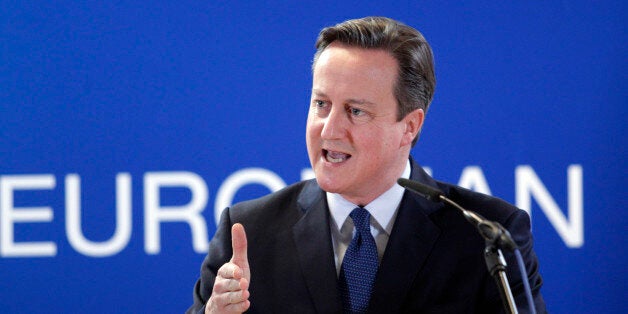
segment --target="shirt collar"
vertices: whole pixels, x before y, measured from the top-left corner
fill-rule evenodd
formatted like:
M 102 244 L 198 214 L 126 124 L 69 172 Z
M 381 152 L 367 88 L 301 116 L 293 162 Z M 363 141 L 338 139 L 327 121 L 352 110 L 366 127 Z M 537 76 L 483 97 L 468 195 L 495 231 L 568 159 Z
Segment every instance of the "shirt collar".
M 390 235 L 393 225 L 392 220 L 402 199 L 405 189 L 398 184 L 394 184 L 391 188 L 379 196 L 364 207 L 381 227 Z M 339 232 L 350 213 L 354 209 L 358 206 L 343 198 L 340 194 L 327 192 L 326 196 L 330 212 L 337 228 Z M 411 170 L 409 159 L 401 176 L 403 178 L 409 179 Z

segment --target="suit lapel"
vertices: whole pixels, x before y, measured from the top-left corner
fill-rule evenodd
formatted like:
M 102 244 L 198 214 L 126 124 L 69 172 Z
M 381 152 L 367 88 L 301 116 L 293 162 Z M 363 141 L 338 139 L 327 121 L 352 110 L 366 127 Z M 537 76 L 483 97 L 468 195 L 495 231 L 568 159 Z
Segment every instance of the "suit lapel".
M 410 289 L 417 275 L 424 265 L 436 243 L 441 231 L 429 218 L 429 214 L 441 208 L 443 204 L 435 204 L 406 190 L 403 198 L 378 272 L 369 310 L 372 313 L 399 312 Z M 436 182 L 430 177 L 415 163 L 411 159 L 412 167 L 411 179 L 436 187 Z
M 342 307 L 337 291 L 337 280 L 329 222 L 329 216 L 324 193 L 314 181 L 310 181 L 304 188 L 299 197 L 298 203 L 304 213 L 302 217 L 293 228 L 293 234 L 299 260 L 304 278 L 317 312 L 322 313 L 339 313 Z

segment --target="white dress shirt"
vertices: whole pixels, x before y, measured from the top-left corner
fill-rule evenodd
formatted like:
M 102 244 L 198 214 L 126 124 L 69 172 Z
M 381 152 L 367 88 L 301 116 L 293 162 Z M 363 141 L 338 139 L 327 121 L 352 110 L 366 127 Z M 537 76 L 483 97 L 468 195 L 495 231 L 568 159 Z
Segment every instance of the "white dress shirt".
M 396 184 L 364 207 L 371 214 L 370 225 L 372 234 L 376 243 L 379 261 L 381 262 L 390 234 L 392 230 L 399 206 L 405 190 L 400 185 Z M 339 274 L 344 255 L 352 239 L 355 232 L 355 228 L 352 219 L 347 219 L 349 215 L 358 205 L 352 203 L 343 198 L 340 194 L 332 193 L 326 193 L 327 200 L 331 216 L 330 223 L 331 235 L 335 258 L 337 273 Z M 401 177 L 408 179 L 410 175 L 411 167 L 408 159 L 404 172 Z

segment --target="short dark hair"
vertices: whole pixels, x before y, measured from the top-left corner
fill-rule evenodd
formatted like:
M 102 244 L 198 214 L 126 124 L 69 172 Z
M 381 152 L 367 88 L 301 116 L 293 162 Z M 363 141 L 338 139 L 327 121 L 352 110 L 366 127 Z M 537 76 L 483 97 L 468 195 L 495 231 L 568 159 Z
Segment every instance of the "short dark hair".
M 398 105 L 398 120 L 402 119 L 409 113 L 421 107 L 426 113 L 433 97 L 436 83 L 434 69 L 434 64 L 432 51 L 427 41 L 419 31 L 402 23 L 386 17 L 366 17 L 346 21 L 336 25 L 322 29 L 317 39 L 315 46 L 317 50 L 314 56 L 313 69 L 320 55 L 332 42 L 337 41 L 346 45 L 369 49 L 381 49 L 389 52 L 397 61 L 399 68 L 399 74 L 394 87 L 394 92 Z M 418 135 L 413 142 L 413 146 L 418 139 Z

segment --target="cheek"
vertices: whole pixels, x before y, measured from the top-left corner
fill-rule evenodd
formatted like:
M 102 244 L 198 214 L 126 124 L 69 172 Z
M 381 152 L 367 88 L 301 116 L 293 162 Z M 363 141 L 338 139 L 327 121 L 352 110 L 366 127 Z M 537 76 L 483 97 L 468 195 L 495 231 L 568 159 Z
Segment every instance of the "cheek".
M 306 127 L 306 143 L 308 147 L 315 143 L 316 141 L 319 137 L 320 132 L 317 130 L 318 128 L 316 124 L 308 119 Z
M 320 129 L 321 131 L 322 124 L 315 119 L 310 116 L 309 115 L 307 120 L 306 127 L 306 134 L 307 138 L 314 137 L 318 136 L 320 133 Z
M 310 123 L 309 119 L 306 126 L 306 139 L 309 143 L 311 137 L 312 137 L 313 132 L 312 127 L 311 121 Z
M 376 149 L 375 147 L 380 147 L 378 148 L 389 146 L 391 141 L 394 134 L 391 130 L 381 126 L 368 126 L 370 127 L 359 130 L 359 132 L 354 132 L 354 136 L 359 136 L 361 141 L 365 146 L 372 147 Z
M 389 129 L 387 130 L 383 130 L 380 132 L 370 132 L 366 133 L 366 136 L 362 138 L 363 147 L 371 151 L 372 156 L 379 156 L 377 157 L 385 156 L 394 152 L 399 147 L 401 142 L 402 136 L 401 132 L 395 129 Z

